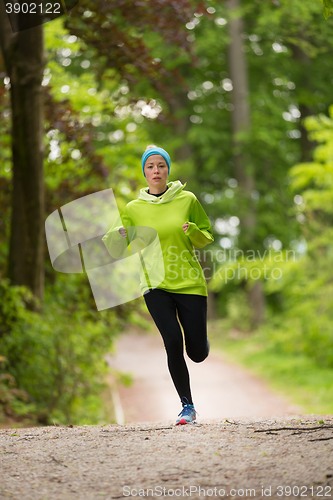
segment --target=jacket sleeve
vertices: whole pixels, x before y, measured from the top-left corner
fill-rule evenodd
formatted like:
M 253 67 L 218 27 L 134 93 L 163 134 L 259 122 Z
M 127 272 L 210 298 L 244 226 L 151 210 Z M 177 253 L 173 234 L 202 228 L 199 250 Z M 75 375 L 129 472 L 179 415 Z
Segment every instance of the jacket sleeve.
M 195 197 L 194 203 L 192 205 L 189 218 L 189 225 L 185 235 L 189 237 L 191 242 L 195 248 L 201 248 L 214 241 L 213 233 L 209 219 L 201 205 L 198 199 Z
M 114 258 L 119 258 L 130 252 L 129 241 L 129 233 L 128 226 L 134 226 L 129 216 L 125 207 L 120 214 L 114 224 L 109 230 L 103 237 L 102 240 L 106 247 L 110 255 Z M 127 238 L 124 238 L 119 232 L 120 227 L 125 227 L 127 234 Z M 127 246 L 129 249 L 126 253 Z

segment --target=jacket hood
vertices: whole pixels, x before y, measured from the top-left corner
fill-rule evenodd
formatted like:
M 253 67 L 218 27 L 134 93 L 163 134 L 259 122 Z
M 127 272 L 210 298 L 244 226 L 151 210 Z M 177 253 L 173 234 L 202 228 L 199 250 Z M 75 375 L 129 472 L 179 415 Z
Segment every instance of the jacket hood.
M 166 203 L 173 199 L 183 190 L 186 185 L 186 182 L 184 185 L 178 180 L 176 181 L 171 181 L 167 183 L 168 189 L 163 195 L 159 196 L 155 196 L 148 193 L 149 187 L 142 188 L 139 195 L 138 199 L 141 199 L 149 203 L 153 203 L 157 204 Z

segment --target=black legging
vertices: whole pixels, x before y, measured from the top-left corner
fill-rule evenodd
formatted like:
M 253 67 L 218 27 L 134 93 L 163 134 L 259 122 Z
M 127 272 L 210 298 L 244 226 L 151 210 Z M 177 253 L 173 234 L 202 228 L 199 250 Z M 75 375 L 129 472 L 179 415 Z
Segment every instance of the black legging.
M 171 376 L 181 401 L 183 397 L 187 398 L 190 404 L 193 404 L 190 387 L 190 383 L 189 374 L 183 353 L 183 335 L 176 314 L 178 311 L 178 317 L 184 331 L 186 351 L 190 359 L 195 362 L 201 362 L 208 356 L 209 350 L 209 345 L 207 337 L 207 297 L 202 295 L 173 293 L 161 289 L 155 288 L 144 294 L 144 298 L 148 309 L 154 321 L 162 336 L 167 354 L 168 365 Z

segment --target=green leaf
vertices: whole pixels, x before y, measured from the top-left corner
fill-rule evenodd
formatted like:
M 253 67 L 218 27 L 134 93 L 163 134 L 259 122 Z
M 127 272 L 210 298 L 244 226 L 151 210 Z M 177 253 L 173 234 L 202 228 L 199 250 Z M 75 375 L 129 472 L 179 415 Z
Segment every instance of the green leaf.
M 325 19 L 327 19 L 332 15 L 333 11 L 333 1 L 331 0 L 321 0 L 321 1 L 323 4 L 323 11 Z

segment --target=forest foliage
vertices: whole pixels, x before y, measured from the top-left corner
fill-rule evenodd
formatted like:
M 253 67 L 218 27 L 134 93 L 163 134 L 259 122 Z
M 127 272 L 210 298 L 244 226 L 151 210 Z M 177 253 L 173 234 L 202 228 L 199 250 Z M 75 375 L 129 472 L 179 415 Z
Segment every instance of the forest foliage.
M 78 197 L 112 187 L 120 210 L 145 184 L 140 165 L 141 155 L 147 144 L 156 143 L 169 151 L 173 159 L 170 180 L 180 179 L 197 195 L 212 223 L 215 241 L 210 247 L 210 274 L 208 285 L 218 316 L 230 319 L 230 327 L 249 332 L 251 328 L 249 307 L 243 293 L 259 278 L 262 282 L 266 304 L 265 323 L 268 341 L 276 338 L 275 347 L 289 353 L 306 355 L 318 365 L 333 369 L 332 297 L 333 139 L 333 109 L 331 100 L 332 62 L 329 56 L 333 46 L 332 18 L 319 2 L 304 0 L 265 2 L 244 0 L 239 11 L 243 20 L 242 49 L 246 57 L 250 89 L 251 129 L 241 137 L 247 160 L 246 167 L 256 183 L 250 196 L 257 215 L 252 256 L 234 252 L 240 250 L 239 187 L 235 178 L 232 142 L 232 89 L 227 51 L 229 40 L 229 15 L 224 2 L 210 1 L 205 3 L 191 2 L 179 14 L 179 25 L 173 25 L 172 12 L 161 9 L 153 19 L 138 18 L 120 8 L 107 12 L 82 1 L 78 17 L 59 18 L 45 25 L 44 31 L 47 62 L 43 78 L 46 215 Z M 25 305 L 32 299 L 25 287 L 12 287 L 5 277 L 9 248 L 11 201 L 11 136 L 10 85 L 2 63 L 0 94 L 0 154 L 1 162 L 0 311 L 0 413 L 6 418 L 45 423 L 82 421 L 85 411 L 89 422 L 106 420 L 98 395 L 103 389 L 107 369 L 103 356 L 127 324 L 142 322 L 143 302 L 139 300 L 105 311 L 97 311 L 86 276 L 55 273 L 45 251 L 45 302 L 42 315 L 31 311 Z M 186 145 L 190 153 L 184 157 L 178 153 Z M 243 275 L 237 275 L 238 266 L 243 268 Z M 220 278 L 229 272 L 231 280 Z M 332 7 L 324 0 L 325 9 Z

